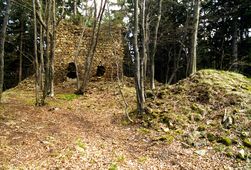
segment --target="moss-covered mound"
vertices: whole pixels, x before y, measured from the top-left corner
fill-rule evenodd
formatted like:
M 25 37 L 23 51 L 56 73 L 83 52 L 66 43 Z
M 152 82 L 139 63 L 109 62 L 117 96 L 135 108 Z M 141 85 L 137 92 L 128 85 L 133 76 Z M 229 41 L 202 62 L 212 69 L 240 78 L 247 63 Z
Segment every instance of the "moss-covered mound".
M 192 146 L 208 146 L 213 144 L 216 149 L 229 153 L 235 153 L 230 155 L 238 155 L 238 150 L 245 148 L 244 149 L 247 158 L 250 154 L 251 124 L 251 81 L 243 75 L 231 72 L 211 70 L 202 70 L 181 81 L 174 85 L 160 88 L 153 93 L 151 92 L 147 92 L 146 114 L 143 116 L 144 124 L 145 126 L 155 128 L 186 142 L 188 144 Z

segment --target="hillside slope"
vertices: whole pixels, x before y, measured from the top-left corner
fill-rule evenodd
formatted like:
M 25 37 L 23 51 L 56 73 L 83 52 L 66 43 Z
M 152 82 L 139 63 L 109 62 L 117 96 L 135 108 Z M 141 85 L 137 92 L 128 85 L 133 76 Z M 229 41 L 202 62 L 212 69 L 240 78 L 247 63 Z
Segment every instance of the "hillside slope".
M 181 81 L 174 85 L 166 87 L 162 87 L 155 91 L 155 95 L 148 91 L 148 98 L 146 110 L 147 114 L 143 116 L 145 126 L 165 131 L 167 140 L 170 139 L 180 139 L 189 145 L 197 147 L 206 147 L 213 146 L 217 151 L 217 148 L 235 158 L 240 156 L 239 151 L 246 153 L 240 157 L 244 159 L 250 157 L 251 137 L 251 81 L 244 76 L 236 73 L 230 72 L 211 70 L 202 70 Z
M 118 87 L 116 82 L 108 82 L 99 81 L 95 82 L 90 82 L 90 88 L 85 96 L 77 96 L 73 94 L 62 91 L 56 91 L 55 97 L 47 99 L 48 105 L 41 107 L 34 107 L 34 92 L 31 90 L 17 88 L 6 91 L 4 94 L 5 103 L 0 106 L 0 127 L 1 131 L 0 140 L 0 169 L 94 169 L 124 169 L 128 170 L 135 169 L 142 169 L 146 170 L 151 169 L 168 169 L 172 170 L 181 169 L 193 169 L 197 170 L 206 169 L 216 169 L 241 168 L 248 167 L 245 162 L 229 158 L 212 149 L 207 149 L 207 153 L 203 155 L 198 154 L 201 148 L 187 147 L 179 140 L 175 139 L 171 141 L 163 140 L 163 136 L 160 132 L 153 130 L 149 130 L 136 123 L 130 124 L 126 118 L 124 111 L 123 101 L 118 91 Z M 134 105 L 134 88 L 125 86 L 122 90 L 131 107 Z

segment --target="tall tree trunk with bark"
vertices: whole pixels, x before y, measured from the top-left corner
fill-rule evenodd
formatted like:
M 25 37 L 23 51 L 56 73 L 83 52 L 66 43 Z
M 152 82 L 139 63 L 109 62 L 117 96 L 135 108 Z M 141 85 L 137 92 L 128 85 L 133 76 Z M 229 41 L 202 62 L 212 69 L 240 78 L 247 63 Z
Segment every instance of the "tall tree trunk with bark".
M 233 52 L 232 50 L 233 60 L 233 67 L 234 71 L 237 71 L 238 69 L 238 64 L 237 66 L 238 58 L 238 30 L 237 21 L 237 17 L 234 17 L 233 20 L 233 35 L 232 46 Z
M 79 38 L 79 43 L 78 41 L 77 49 L 74 55 L 74 61 L 76 69 L 76 78 L 77 80 L 76 85 L 77 89 L 80 89 L 81 86 L 80 85 L 79 71 L 78 64 L 78 60 L 77 58 L 79 57 L 81 45 L 83 40 L 84 33 L 87 26 L 87 24 L 90 20 L 90 16 L 85 22 L 83 25 L 83 29 Z
M 73 11 L 74 9 L 73 13 L 74 11 L 74 16 L 78 15 L 77 14 L 77 0 L 74 0 L 73 9 L 74 7 Z
M 45 65 L 45 79 L 44 86 L 43 97 L 43 101 L 50 93 L 50 79 L 49 81 L 50 75 L 50 39 L 50 30 L 51 14 L 51 2 L 52 1 L 48 0 L 46 4 L 45 10 L 46 12 L 46 48 L 45 61 L 44 59 Z
M 107 1 L 108 0 L 101 1 L 101 2 L 100 8 L 97 16 L 97 5 L 96 0 L 94 0 L 95 12 L 95 20 L 94 20 L 92 37 L 90 47 L 88 53 L 86 57 L 85 64 L 84 75 L 83 82 L 80 87 L 75 93 L 77 94 L 81 94 L 81 95 L 85 93 L 86 88 L 89 82 L 89 78 L 91 71 L 91 69 L 95 52 L 99 36 L 101 23 L 103 16 L 103 15 Z
M 40 91 L 44 92 L 44 77 L 45 79 L 44 72 L 45 72 L 44 67 L 44 47 L 45 43 L 44 38 L 44 32 L 45 28 L 42 23 L 42 22 L 40 22 L 39 35 L 39 42 L 40 46 L 39 47 L 40 51 L 39 62 L 39 71 L 38 69 L 39 77 L 39 83 Z M 42 1 L 36 0 L 36 13 L 38 21 L 39 21 L 39 17 L 42 21 L 43 12 L 42 9 L 43 3 Z M 43 96 L 41 99 L 41 105 L 45 104 L 44 103 Z
M 148 4 L 146 8 L 145 27 L 145 35 L 146 47 L 147 59 L 145 61 L 145 67 L 146 67 L 145 72 L 145 76 L 146 78 L 149 74 L 150 76 L 150 57 L 151 59 L 150 52 L 150 46 L 149 48 L 150 42 L 150 17 L 149 6 Z
M 52 1 L 51 3 L 51 7 L 52 23 L 52 34 L 50 44 L 51 50 L 50 54 L 49 69 L 49 73 L 50 71 L 49 76 L 50 74 L 49 81 L 50 85 L 49 86 L 50 90 L 49 88 L 49 96 L 53 97 L 54 95 L 54 61 L 55 55 L 56 39 L 56 7 L 55 0 L 50 0 Z
M 141 5 L 141 25 L 142 43 L 142 50 L 140 60 L 140 80 L 141 92 L 140 96 L 142 99 L 143 104 L 145 101 L 145 88 L 144 84 L 145 80 L 145 72 L 146 68 L 147 54 L 146 48 L 147 44 L 146 39 L 146 20 L 145 16 L 146 8 L 146 0 L 142 0 Z
M 163 0 L 158 0 L 158 9 L 157 20 L 154 32 L 153 45 L 153 49 L 152 54 L 150 58 L 151 71 L 150 78 L 150 86 L 152 90 L 155 89 L 155 82 L 154 84 L 155 76 L 155 57 L 157 46 L 157 42 L 159 26 L 161 18 L 162 8 L 162 4 Z
M 38 20 L 40 24 L 40 31 L 39 35 L 40 45 L 40 54 L 38 62 L 39 66 L 40 67 L 36 68 L 38 70 L 40 91 L 41 89 L 42 93 L 42 96 L 40 100 L 40 105 L 44 105 L 45 104 L 45 100 L 47 96 L 54 96 L 54 60 L 55 56 L 56 40 L 56 27 L 59 22 L 56 22 L 56 4 L 55 0 L 46 0 L 45 3 L 45 7 L 43 7 L 43 1 L 38 0 L 34 0 L 36 9 L 35 13 Z M 44 53 L 44 48 L 46 49 Z
M 193 31 L 191 41 L 191 74 L 195 73 L 197 70 L 197 41 L 198 29 L 200 14 L 200 0 L 195 0 L 194 9 L 194 14 Z
M 36 8 L 36 4 L 35 0 L 33 0 L 33 18 L 34 22 L 33 20 L 34 28 L 34 50 L 35 66 L 35 92 L 36 100 L 35 102 L 36 106 L 37 106 L 41 105 L 41 101 L 39 95 L 39 65 L 37 51 L 37 25 Z
M 134 0 L 134 23 L 133 40 L 134 51 L 135 63 L 135 84 L 137 100 L 137 105 L 138 111 L 141 115 L 144 111 L 144 104 L 143 99 L 141 94 L 142 94 L 141 82 L 140 75 L 141 75 L 140 60 L 138 44 L 138 34 L 139 26 L 138 9 L 138 0 Z
M 20 40 L 19 53 L 20 51 L 19 58 L 19 82 L 23 81 L 22 80 L 22 76 L 23 68 L 22 70 L 23 66 L 23 35 L 24 27 L 23 14 L 21 14 L 20 19 Z
M 41 24 L 40 25 L 40 31 L 39 35 L 40 39 L 40 56 L 39 61 L 40 59 L 39 74 L 40 77 L 39 80 L 40 78 L 39 82 L 40 88 L 43 92 L 44 88 L 43 85 L 44 87 L 43 81 L 44 83 L 44 76 L 43 78 L 44 72 L 44 30 Z
M 11 4 L 10 0 L 7 0 L 7 4 L 4 18 L 2 28 L 0 34 L 0 103 L 2 100 L 2 96 L 4 80 L 4 49 L 6 33 L 7 25 L 9 17 L 10 10 L 11 6 Z

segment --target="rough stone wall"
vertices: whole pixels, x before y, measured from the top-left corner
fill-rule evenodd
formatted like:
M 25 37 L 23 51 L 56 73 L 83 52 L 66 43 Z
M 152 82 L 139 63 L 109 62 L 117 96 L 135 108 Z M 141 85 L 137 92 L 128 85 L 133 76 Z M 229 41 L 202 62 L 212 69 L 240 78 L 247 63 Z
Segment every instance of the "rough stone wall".
M 95 54 L 90 77 L 94 77 L 96 73 L 96 69 L 100 62 L 105 66 L 106 70 L 104 77 L 108 80 L 117 76 L 117 70 L 119 66 L 119 74 L 122 74 L 122 65 L 124 54 L 124 49 L 122 33 L 122 28 L 117 27 L 111 29 L 111 35 L 109 35 L 109 29 L 105 27 L 101 27 L 101 31 L 98 42 Z M 77 49 L 82 30 L 84 29 L 79 26 L 72 25 L 63 21 L 59 26 L 57 30 L 57 42 L 56 46 L 55 67 L 55 82 L 60 83 L 66 80 L 66 78 L 68 63 L 73 62 Z M 77 59 L 80 76 L 82 76 L 84 67 L 85 58 L 87 54 L 91 37 L 92 32 L 91 28 L 86 28 L 84 34 L 81 46 L 79 55 Z

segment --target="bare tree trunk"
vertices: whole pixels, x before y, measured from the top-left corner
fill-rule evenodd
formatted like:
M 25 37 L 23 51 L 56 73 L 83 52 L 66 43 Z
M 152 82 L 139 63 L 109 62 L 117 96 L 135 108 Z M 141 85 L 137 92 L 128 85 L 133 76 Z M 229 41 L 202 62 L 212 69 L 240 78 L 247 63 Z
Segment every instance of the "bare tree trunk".
M 0 103 L 2 100 L 2 96 L 4 80 L 4 51 L 5 41 L 7 25 L 9 17 L 10 10 L 11 6 L 11 4 L 10 0 L 7 0 L 7 4 L 4 18 L 2 28 L 0 34 Z
M 35 105 L 38 106 L 41 104 L 40 98 L 39 95 L 39 66 L 37 52 L 37 25 L 36 8 L 36 4 L 35 0 L 33 0 L 33 12 L 34 22 L 33 20 L 34 28 L 34 50 L 35 66 L 35 91 L 36 101 Z
M 41 91 L 44 91 L 44 28 L 42 23 L 40 21 L 40 30 L 39 28 L 40 32 L 39 34 L 40 46 L 40 54 L 39 58 L 40 62 L 39 63 L 39 86 Z M 41 21 L 42 19 L 43 12 L 42 9 L 43 2 L 38 0 L 36 0 L 36 6 L 37 10 L 36 13 L 37 17 L 39 14 L 39 17 L 37 19 L 40 17 Z M 42 97 L 41 102 L 41 104 L 44 104 L 44 101 Z
M 47 96 L 50 92 L 49 93 L 50 87 L 50 79 L 49 81 L 50 77 L 50 29 L 49 24 L 50 26 L 51 9 L 50 6 L 51 8 L 51 2 L 52 1 L 48 0 L 46 4 L 46 9 L 45 7 L 46 11 L 46 48 L 45 61 L 44 59 L 45 63 L 45 77 L 44 75 L 45 79 L 44 85 L 43 98 L 43 102 Z
M 65 0 L 62 0 L 62 5 L 61 18 L 64 19 L 66 18 L 64 18 L 65 16 Z
M 165 74 L 165 84 L 168 84 L 168 77 L 170 69 L 170 67 L 168 67 L 170 63 L 172 57 L 171 56 L 172 50 L 172 46 L 169 50 L 167 57 L 168 57 L 167 62 L 166 66 L 167 64 L 167 66 Z
M 19 82 L 23 81 L 22 80 L 22 74 L 23 70 L 22 72 L 23 64 L 23 36 L 24 26 L 23 21 L 24 23 L 23 19 L 23 15 L 21 13 L 20 22 L 20 28 L 21 26 L 20 31 L 20 47 L 19 51 L 20 49 L 19 60 Z
M 141 22 L 142 38 L 142 56 L 140 58 L 140 81 L 141 91 L 140 96 L 142 99 L 143 104 L 145 101 L 145 88 L 144 84 L 145 80 L 145 73 L 146 67 L 145 62 L 146 64 L 147 57 L 146 44 L 147 46 L 146 37 L 146 28 L 145 20 L 146 22 L 145 16 L 146 0 L 142 0 L 141 7 Z
M 158 7 L 159 5 L 158 10 L 157 21 L 154 33 L 153 44 L 153 51 L 150 59 L 151 67 L 151 73 L 150 82 L 150 86 L 152 90 L 155 89 L 155 82 L 154 84 L 155 76 L 155 57 L 157 45 L 157 41 L 159 26 L 161 18 L 162 8 L 162 4 L 163 0 L 158 0 Z
M 225 41 L 225 37 L 222 38 L 221 49 L 221 54 L 220 65 L 219 67 L 222 71 L 223 67 L 223 63 L 225 55 L 224 45 Z M 216 68 L 215 67 L 215 69 L 216 69 Z
M 149 74 L 150 76 L 150 67 L 149 63 L 150 65 L 149 59 L 150 61 L 150 50 L 149 46 L 150 40 L 150 20 L 149 5 L 148 8 L 146 12 L 146 20 L 145 25 L 146 23 L 145 27 L 146 31 L 145 32 L 146 36 L 145 39 L 146 43 L 146 47 L 147 59 L 145 61 L 145 68 L 146 66 L 145 72 L 145 76 L 146 78 Z
M 62 0 L 62 10 L 60 16 L 57 21 L 56 25 L 58 26 L 61 20 L 64 19 L 65 19 L 65 0 Z
M 49 69 L 50 73 L 48 74 L 50 75 L 49 80 L 50 85 L 48 86 L 50 87 L 49 92 L 49 96 L 53 97 L 54 95 L 54 62 L 55 54 L 56 38 L 56 9 L 55 9 L 56 7 L 55 0 L 51 0 L 51 4 L 52 8 L 51 7 L 52 23 L 52 35 L 50 43 L 51 45 L 50 44 L 51 50 L 50 54 Z
M 233 35 L 232 46 L 233 52 L 232 50 L 233 60 L 233 65 L 234 71 L 237 71 L 238 69 L 237 65 L 238 57 L 238 32 L 237 21 L 237 17 L 234 17 L 233 22 Z
M 39 77 L 40 81 L 40 88 L 43 92 L 44 88 L 43 86 L 44 84 L 43 85 L 44 79 L 43 77 L 44 73 L 44 30 L 41 24 L 40 25 L 40 35 L 39 33 L 40 37 L 40 60 L 39 73 L 40 79 Z
M 107 11 L 108 10 L 109 24 L 109 36 L 111 36 L 111 17 L 110 8 L 110 4 L 109 0 L 108 0 L 107 4 L 108 2 L 107 9 L 108 7 Z
M 77 59 L 80 53 L 80 50 L 83 39 L 84 34 L 86 26 L 90 19 L 90 16 L 85 22 L 83 26 L 83 29 L 79 38 L 79 40 L 78 44 L 77 49 L 74 56 L 74 61 L 76 69 L 76 76 L 77 80 L 76 85 L 77 89 L 80 89 L 81 85 L 80 87 L 79 71 L 78 66 L 78 61 Z
M 74 61 L 76 69 L 76 77 L 77 79 L 76 86 L 78 90 L 80 87 L 79 71 L 78 67 L 78 63 L 77 59 L 79 55 L 80 51 L 80 48 L 81 46 L 84 33 L 84 30 L 86 29 L 83 28 L 82 32 L 79 38 L 79 42 L 78 45 L 77 50 L 74 57 Z
M 179 50 L 178 56 L 176 60 L 176 57 L 173 58 L 175 58 L 174 65 L 174 69 L 172 75 L 171 75 L 169 80 L 168 83 L 169 84 L 171 84 L 174 79 L 174 82 L 176 82 L 177 80 L 176 76 L 177 78 L 177 73 L 180 68 L 179 64 L 181 57 L 183 47 L 181 46 Z M 174 47 L 174 50 L 176 50 L 176 47 Z M 177 54 L 173 55 L 176 56 L 176 55 Z
M 91 44 L 90 48 L 86 57 L 85 65 L 84 76 L 83 82 L 80 87 L 75 93 L 78 94 L 84 94 L 87 86 L 89 82 L 89 78 L 91 70 L 93 60 L 97 44 L 97 43 L 99 36 L 101 23 L 103 16 L 103 15 L 107 1 L 108 0 L 101 1 L 101 3 L 98 15 L 97 14 L 97 7 L 96 0 L 94 0 L 95 12 L 95 18 L 93 26 L 93 31 L 92 35 Z
M 191 74 L 195 73 L 197 70 L 197 39 L 198 29 L 200 13 L 200 0 L 195 0 L 194 9 L 194 15 L 193 30 L 191 42 L 192 46 L 191 47 Z
M 74 12 L 74 16 L 78 15 L 77 14 L 77 0 L 74 0 L 74 5 L 73 3 L 74 7 L 74 11 L 72 12 Z
M 140 77 L 141 73 L 140 66 L 140 59 L 138 45 L 138 32 L 139 28 L 138 9 L 138 0 L 134 0 L 134 23 L 133 40 L 134 51 L 135 61 L 135 84 L 137 100 L 137 105 L 138 111 L 141 115 L 144 111 L 144 105 L 142 95 L 141 97 L 142 91 Z

